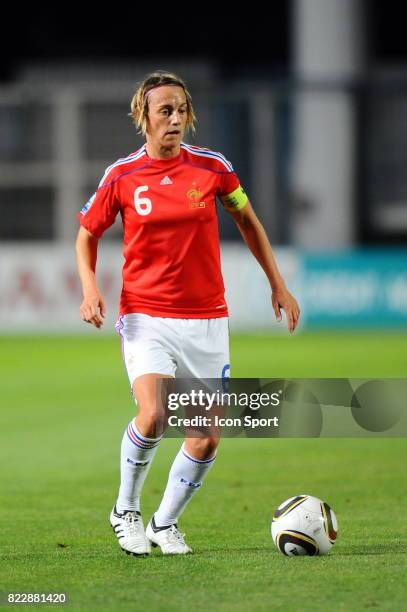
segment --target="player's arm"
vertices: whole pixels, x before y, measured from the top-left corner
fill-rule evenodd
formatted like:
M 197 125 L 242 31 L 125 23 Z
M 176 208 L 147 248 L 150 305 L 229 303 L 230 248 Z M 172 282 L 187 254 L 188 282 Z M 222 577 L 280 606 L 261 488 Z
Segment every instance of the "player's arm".
M 95 236 L 82 226 L 79 229 L 76 242 L 76 251 L 78 272 L 82 283 L 83 299 L 80 309 L 82 319 L 92 324 L 99 329 L 103 324 L 103 318 L 105 317 L 106 311 L 104 300 L 98 289 L 96 281 L 96 267 L 98 240 Z
M 272 293 L 272 304 L 277 320 L 281 322 L 281 308 L 285 311 L 289 331 L 293 332 L 297 325 L 300 314 L 300 310 L 297 302 L 285 285 L 284 280 L 279 272 L 276 260 L 266 233 L 261 223 L 257 217 L 249 201 L 242 190 L 242 195 L 237 194 L 236 190 L 237 199 L 231 202 L 225 201 L 225 198 L 221 198 L 224 203 L 225 207 L 234 219 L 243 238 L 247 245 L 262 267 L 269 281 Z

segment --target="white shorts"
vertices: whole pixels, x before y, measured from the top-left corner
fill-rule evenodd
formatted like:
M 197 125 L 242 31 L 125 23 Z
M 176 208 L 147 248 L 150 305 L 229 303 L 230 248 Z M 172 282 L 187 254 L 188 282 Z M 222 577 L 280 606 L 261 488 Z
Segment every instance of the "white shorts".
M 229 353 L 229 334 L 228 317 L 205 319 L 188 319 L 157 317 L 139 313 L 122 315 L 116 323 L 116 330 L 122 339 L 122 352 L 131 386 L 136 377 L 149 373 L 158 373 L 181 378 L 224 378 L 230 376 Z

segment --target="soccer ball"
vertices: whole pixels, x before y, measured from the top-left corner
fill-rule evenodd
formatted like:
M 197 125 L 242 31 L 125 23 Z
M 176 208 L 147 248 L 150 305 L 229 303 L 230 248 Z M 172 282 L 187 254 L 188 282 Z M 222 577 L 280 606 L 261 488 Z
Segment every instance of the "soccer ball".
M 300 495 L 288 499 L 281 504 L 274 513 L 271 526 L 271 534 L 274 542 L 280 552 L 287 556 L 310 556 L 327 554 L 335 542 L 338 530 L 338 523 L 334 512 L 327 503 L 315 497 L 307 495 Z

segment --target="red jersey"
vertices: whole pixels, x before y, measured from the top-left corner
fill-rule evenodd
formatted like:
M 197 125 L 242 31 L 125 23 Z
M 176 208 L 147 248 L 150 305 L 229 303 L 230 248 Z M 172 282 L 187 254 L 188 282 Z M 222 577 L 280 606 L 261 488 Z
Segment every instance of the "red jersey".
M 216 203 L 216 197 L 229 194 L 239 188 L 239 180 L 231 165 L 220 153 L 182 143 L 179 155 L 170 159 L 151 159 L 144 147 L 108 167 L 96 192 L 78 214 L 79 223 L 97 238 L 114 222 L 117 212 L 121 214 L 124 230 L 124 250 L 123 285 L 120 302 L 120 315 L 139 312 L 154 316 L 184 318 L 214 318 L 227 316 L 228 312 L 220 263 L 220 250 Z

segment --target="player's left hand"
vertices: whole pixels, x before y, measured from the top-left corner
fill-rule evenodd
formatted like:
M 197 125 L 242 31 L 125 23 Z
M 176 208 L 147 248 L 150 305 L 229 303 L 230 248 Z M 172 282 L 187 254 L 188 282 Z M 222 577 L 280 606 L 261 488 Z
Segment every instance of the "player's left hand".
M 276 318 L 279 323 L 282 319 L 281 309 L 283 309 L 286 315 L 289 333 L 293 333 L 298 323 L 300 315 L 300 309 L 296 300 L 284 285 L 280 285 L 272 290 L 272 303 Z

